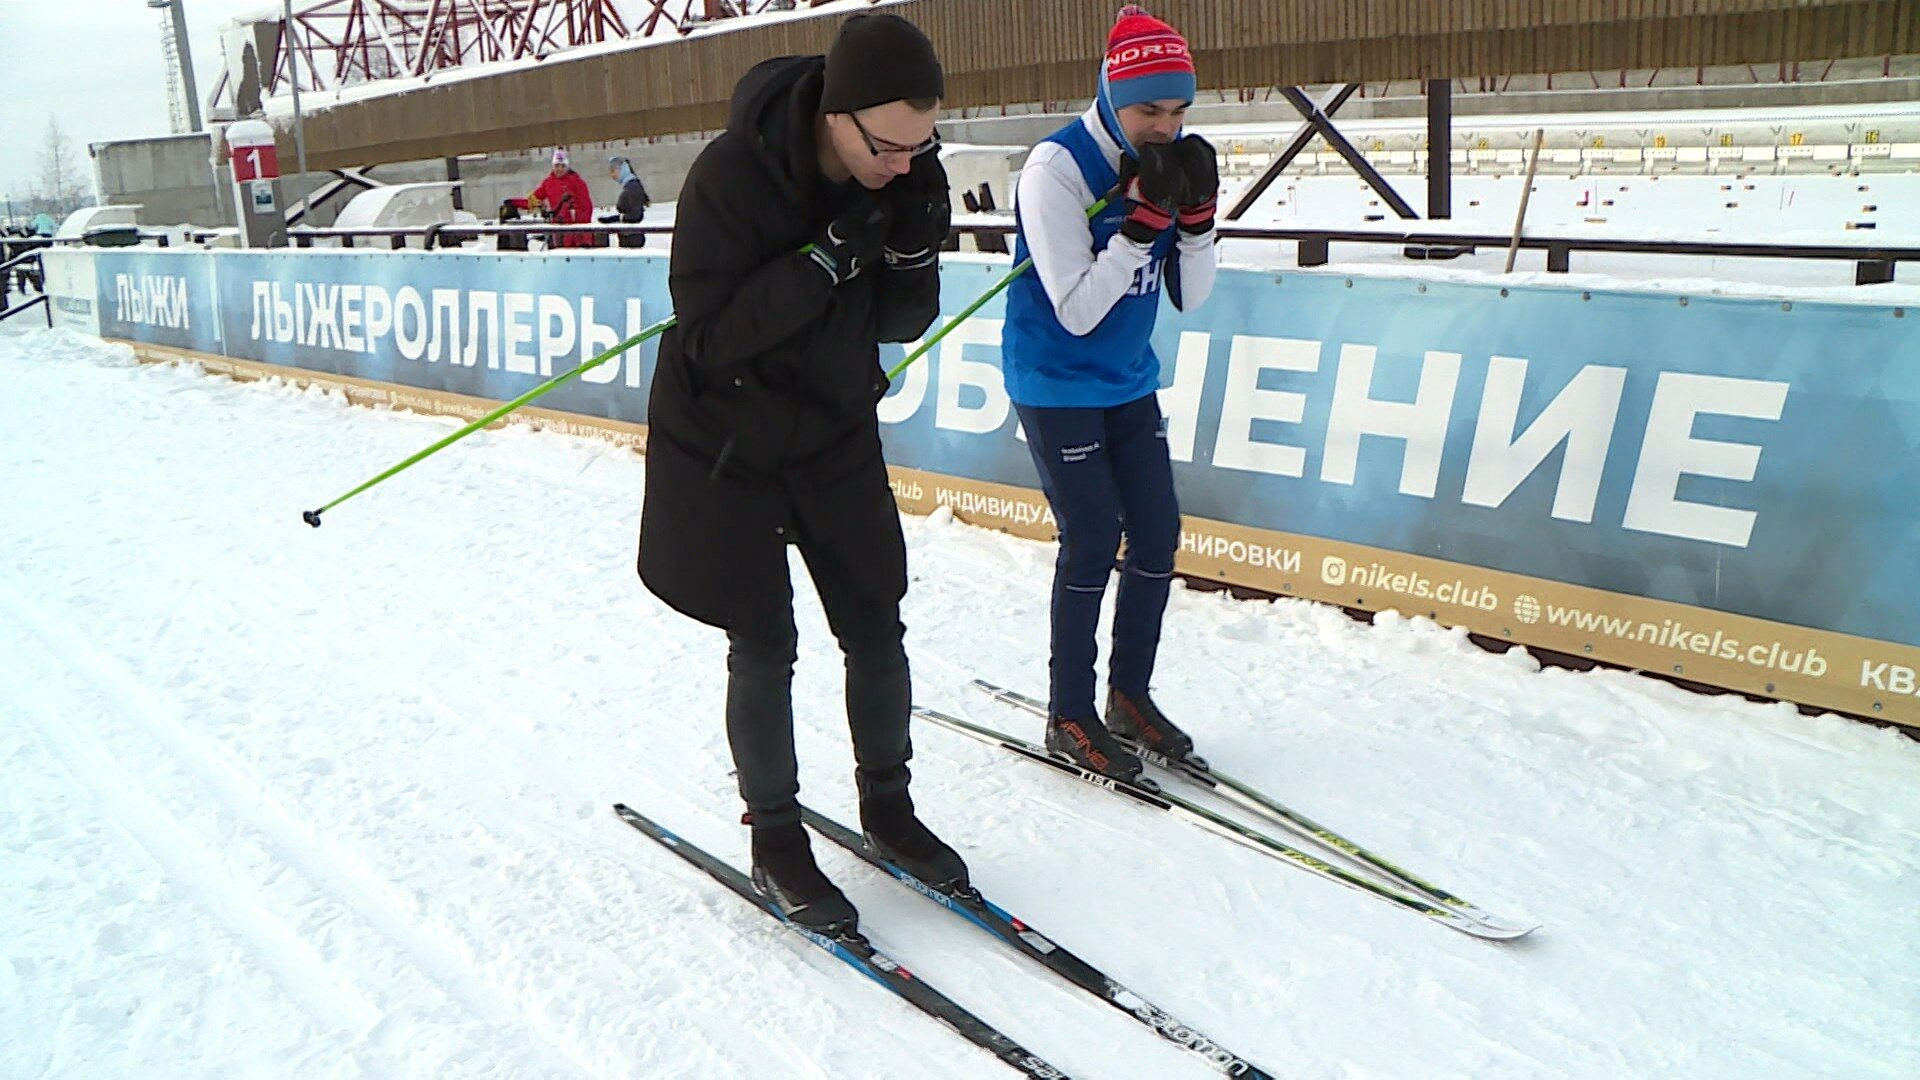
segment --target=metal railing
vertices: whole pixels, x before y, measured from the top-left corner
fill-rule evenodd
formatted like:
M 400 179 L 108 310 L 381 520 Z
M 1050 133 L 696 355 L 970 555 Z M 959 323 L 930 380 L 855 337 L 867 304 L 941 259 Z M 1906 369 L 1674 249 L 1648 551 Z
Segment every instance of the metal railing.
M 1856 286 L 1893 282 L 1898 263 L 1920 263 L 1920 246 L 1885 244 L 1760 243 L 1713 240 L 1660 240 L 1557 235 L 1522 235 L 1517 242 L 1521 249 L 1545 252 L 1547 272 L 1568 273 L 1572 254 L 1625 254 L 1836 261 L 1854 262 Z M 486 236 L 514 239 L 547 238 L 550 250 L 575 253 L 598 249 L 563 247 L 551 242 L 556 236 L 583 235 L 600 238 L 673 233 L 672 224 L 598 224 L 566 225 L 508 222 L 398 227 L 324 228 L 295 227 L 288 230 L 289 241 L 302 249 L 329 242 L 352 249 L 358 243 L 380 244 L 398 251 L 417 238 L 427 250 L 455 247 Z M 1222 225 L 1216 231 L 1222 240 L 1259 240 L 1295 243 L 1295 262 L 1303 268 L 1327 265 L 1332 244 L 1398 247 L 1406 257 L 1418 260 L 1448 259 L 1484 248 L 1504 250 L 1514 239 L 1507 235 L 1430 229 L 1328 229 Z M 1004 238 L 1016 231 L 1011 219 L 985 220 L 972 216 L 956 221 L 947 247 L 951 250 L 961 235 Z
M 457 247 L 486 236 L 525 241 L 538 237 L 548 240 L 550 250 L 578 251 L 606 247 L 601 238 L 618 243 L 616 238 L 671 233 L 674 227 L 669 224 L 594 223 L 590 224 L 549 224 L 530 222 L 499 222 L 470 224 L 444 223 L 427 226 L 373 226 L 346 228 L 290 227 L 287 232 L 290 243 L 297 248 L 310 248 L 320 241 L 337 240 L 340 247 L 354 248 L 357 241 L 384 242 L 390 250 L 400 250 L 409 246 L 407 241 L 419 237 L 427 250 Z M 553 243 L 553 237 L 584 236 L 594 238 L 595 243 L 578 247 L 563 247 Z
M 1521 235 L 1519 248 L 1545 252 L 1547 272 L 1568 273 L 1573 252 L 1810 260 L 1839 260 L 1855 262 L 1855 285 L 1892 283 L 1899 262 L 1920 262 L 1920 246 L 1762 243 Z M 1332 242 L 1399 246 L 1408 257 L 1419 259 L 1448 258 L 1483 248 L 1504 249 L 1515 241 L 1508 235 L 1411 230 L 1338 230 L 1284 229 L 1229 226 L 1218 229 L 1221 239 L 1291 240 L 1298 244 L 1297 263 L 1304 268 L 1328 264 Z
M 1553 273 L 1568 273 L 1571 253 L 1617 253 L 1719 257 L 1854 261 L 1856 286 L 1892 282 L 1898 262 L 1920 262 L 1920 247 L 1899 245 L 1767 243 L 1522 235 L 1517 242 L 1521 249 L 1546 251 L 1546 269 Z M 1325 266 L 1330 260 L 1330 246 L 1335 243 L 1399 247 L 1407 257 L 1422 261 L 1447 259 L 1485 248 L 1504 250 L 1514 241 L 1510 235 L 1452 232 L 1423 229 L 1403 230 L 1307 229 L 1222 225 L 1215 228 L 1219 239 L 1284 241 L 1297 244 L 1296 263 L 1302 267 Z M 969 222 L 958 227 L 977 234 L 1011 234 L 1014 230 L 1012 223 Z
M 52 326 L 51 308 L 45 289 L 44 265 L 41 259 L 45 244 L 38 244 L 0 262 L 0 322 L 38 306 L 43 308 L 48 327 Z M 20 273 L 16 268 L 28 265 L 32 265 L 31 278 L 39 295 L 10 307 L 7 300 L 11 290 L 11 283 Z M 5 248 L 14 248 L 17 244 L 9 242 Z

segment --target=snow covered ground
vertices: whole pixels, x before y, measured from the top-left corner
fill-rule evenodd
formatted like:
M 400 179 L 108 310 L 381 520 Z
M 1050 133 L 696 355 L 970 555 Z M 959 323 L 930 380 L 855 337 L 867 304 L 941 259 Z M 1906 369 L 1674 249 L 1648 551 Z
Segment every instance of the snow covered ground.
M 128 352 L 69 332 L 0 329 L 0 1077 L 991 1077 L 994 1061 L 805 945 L 617 821 L 607 807 L 622 799 L 730 858 L 746 853 L 720 722 L 723 639 L 654 603 L 631 572 L 644 462 L 605 444 L 516 428 L 481 434 L 331 513 L 317 532 L 297 516 L 445 432 L 451 421 L 349 407 L 333 395 L 134 364 Z M 918 733 L 917 790 L 926 817 L 967 853 L 986 892 L 1180 1016 L 1280 1075 L 1315 1077 L 1909 1077 L 1920 1073 L 1920 744 L 1892 731 L 1688 692 L 1626 674 L 1543 671 L 1522 653 L 1494 657 L 1417 618 L 1361 626 L 1326 608 L 1176 592 L 1158 694 L 1219 764 L 1490 908 L 1545 923 L 1517 946 L 1467 939 L 940 730 Z M 839 853 L 822 853 L 883 947 L 1053 1063 L 1080 1077 L 1204 1077 L 1192 1060 Z M 1050 548 L 934 519 L 908 519 L 913 585 L 906 608 L 920 700 L 1032 735 L 1030 723 L 963 689 L 970 676 L 1041 689 Z M 816 604 L 802 583 L 798 723 L 807 795 L 830 814 L 853 814 L 838 664 Z

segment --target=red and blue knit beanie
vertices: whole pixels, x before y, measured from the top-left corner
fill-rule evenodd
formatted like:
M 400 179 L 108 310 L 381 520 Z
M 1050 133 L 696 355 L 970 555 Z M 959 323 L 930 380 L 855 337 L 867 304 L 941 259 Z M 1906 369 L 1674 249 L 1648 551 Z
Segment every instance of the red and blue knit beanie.
M 1131 105 L 1163 99 L 1194 101 L 1197 86 L 1194 66 L 1186 40 L 1169 24 L 1148 14 L 1134 3 L 1123 6 L 1111 31 L 1102 70 L 1102 84 L 1110 106 L 1116 110 Z

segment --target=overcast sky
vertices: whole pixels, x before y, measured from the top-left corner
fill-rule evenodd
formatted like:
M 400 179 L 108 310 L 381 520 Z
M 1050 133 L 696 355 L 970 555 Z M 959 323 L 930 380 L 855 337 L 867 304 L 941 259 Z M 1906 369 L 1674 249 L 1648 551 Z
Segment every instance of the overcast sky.
M 74 159 L 86 188 L 91 191 L 93 174 L 86 144 L 171 134 L 159 15 L 145 0 L 0 0 L 0 194 L 27 195 L 38 183 L 48 117 L 57 118 L 74 146 Z M 222 71 L 221 28 L 238 16 L 276 17 L 283 0 L 184 0 L 202 110 Z M 651 0 L 613 0 L 629 27 L 637 29 L 652 8 Z M 845 10 L 866 10 L 867 3 L 844 0 Z M 315 0 L 294 0 L 295 9 L 311 7 Z
M 75 145 L 75 157 L 90 190 L 92 172 L 86 143 L 170 134 L 159 12 L 148 8 L 145 0 L 0 0 L 0 194 L 26 194 L 40 174 L 40 154 L 49 115 L 58 119 Z M 202 99 L 217 83 L 221 67 L 219 28 L 239 14 L 279 7 L 273 0 L 186 0 L 185 8 L 195 69 Z

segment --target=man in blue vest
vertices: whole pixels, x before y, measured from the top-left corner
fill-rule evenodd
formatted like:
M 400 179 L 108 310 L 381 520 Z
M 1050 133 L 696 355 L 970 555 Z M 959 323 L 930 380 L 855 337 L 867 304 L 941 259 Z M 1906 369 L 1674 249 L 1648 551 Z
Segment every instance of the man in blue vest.
M 1148 694 L 1180 531 L 1165 429 L 1157 400 L 1160 366 L 1150 344 L 1163 286 L 1176 307 L 1187 311 L 1207 298 L 1216 271 L 1213 224 L 1218 178 L 1214 150 L 1203 138 L 1180 131 L 1197 85 L 1188 44 L 1171 26 L 1127 4 L 1111 32 L 1096 100 L 1087 112 L 1034 147 L 1017 181 L 1017 261 L 1031 256 L 1035 271 L 1016 279 L 1009 292 L 1003 342 L 1004 378 L 1061 532 L 1051 611 L 1050 712 L 1045 744 L 1087 768 L 1129 781 L 1140 775 L 1141 761 L 1113 737 L 1117 733 L 1176 760 L 1192 752 L 1192 740 L 1161 713 Z M 1096 624 L 1122 535 L 1128 547 L 1114 616 L 1105 724 L 1095 708 Z

